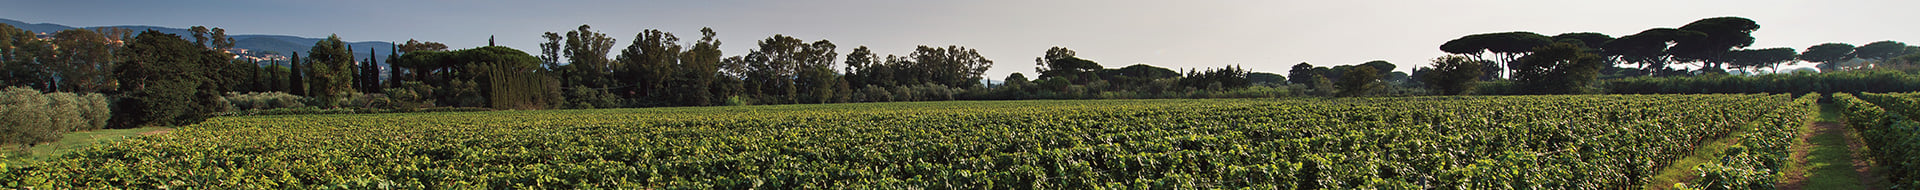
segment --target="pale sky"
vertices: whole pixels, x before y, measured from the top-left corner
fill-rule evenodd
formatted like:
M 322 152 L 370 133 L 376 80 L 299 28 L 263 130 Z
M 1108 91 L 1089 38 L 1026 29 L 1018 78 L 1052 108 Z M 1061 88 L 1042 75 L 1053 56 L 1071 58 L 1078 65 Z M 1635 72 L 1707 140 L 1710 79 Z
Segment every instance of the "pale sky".
M 349 41 L 404 41 L 408 39 L 443 42 L 455 49 L 483 46 L 491 34 L 502 45 L 537 54 L 542 32 L 566 32 L 584 23 L 619 40 L 615 51 L 630 44 L 635 33 L 648 28 L 675 33 L 686 45 L 699 38 L 700 27 L 714 27 L 728 56 L 745 54 L 757 41 L 780 33 L 811 41 L 826 38 L 839 46 L 842 57 L 857 46 L 866 45 L 879 54 L 908 54 L 916 45 L 959 45 L 974 49 L 996 62 L 986 77 L 997 80 L 1015 71 L 1033 76 L 1033 60 L 1050 47 L 1061 46 L 1077 51 L 1079 56 L 1112 68 L 1141 63 L 1177 69 L 1240 65 L 1251 70 L 1284 74 L 1291 65 L 1303 62 L 1324 66 L 1353 64 L 1382 59 L 1399 65 L 1396 71 L 1406 71 L 1444 53 L 1436 48 L 1445 41 L 1471 34 L 1512 31 L 1530 31 L 1549 36 L 1569 32 L 1598 32 L 1617 37 L 1656 27 L 1677 27 L 1699 19 L 1724 16 L 1747 17 L 1760 23 L 1753 48 L 1788 47 L 1798 50 L 1821 43 L 1840 42 L 1858 45 L 1884 40 L 1920 43 L 1920 26 L 1911 20 L 1920 17 L 1920 0 L 1722 0 L 1700 1 L 1646 0 L 1577 1 L 1565 0 L 1248 1 L 989 0 L 945 1 L 912 0 L 878 1 L 847 0 L 795 1 L 712 0 L 708 1 L 467 1 L 337 0 L 315 1 L 271 0 L 127 1 L 73 0 L 0 0 L 0 18 L 74 26 L 149 25 L 183 28 L 195 25 L 226 28 L 232 34 L 279 34 L 314 37 L 336 34 Z

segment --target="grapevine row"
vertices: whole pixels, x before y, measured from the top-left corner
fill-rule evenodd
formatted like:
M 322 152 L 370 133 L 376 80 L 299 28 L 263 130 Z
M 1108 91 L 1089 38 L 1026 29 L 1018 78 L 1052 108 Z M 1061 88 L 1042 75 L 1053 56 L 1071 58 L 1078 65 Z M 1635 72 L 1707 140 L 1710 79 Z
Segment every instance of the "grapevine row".
M 89 148 L 60 159 L 3 172 L 20 186 L 96 188 L 277 188 L 300 187 L 373 188 L 781 188 L 888 189 L 911 188 L 1171 188 L 1574 189 L 1638 188 L 1659 169 L 1692 151 L 1697 144 L 1745 130 L 1756 136 L 1778 136 L 1776 126 L 1804 116 L 1805 100 L 1783 95 L 1581 95 L 1565 96 L 1434 97 L 1345 99 L 1255 99 L 937 102 L 775 106 L 333 115 L 221 117 L 163 135 L 137 138 Z M 1750 145 L 1753 162 L 1725 161 L 1734 168 L 1777 169 L 1777 142 L 1765 141 Z

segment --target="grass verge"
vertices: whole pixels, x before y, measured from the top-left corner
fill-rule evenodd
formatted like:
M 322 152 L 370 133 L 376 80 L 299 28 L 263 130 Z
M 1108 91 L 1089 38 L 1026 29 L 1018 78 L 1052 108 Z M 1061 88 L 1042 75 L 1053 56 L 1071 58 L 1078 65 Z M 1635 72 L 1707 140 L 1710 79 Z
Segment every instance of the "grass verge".
M 39 144 L 23 151 L 14 150 L 7 152 L 7 156 L 3 161 L 8 165 L 22 165 L 52 159 L 66 153 L 91 147 L 94 143 L 110 142 L 141 135 L 146 133 L 170 130 L 172 128 L 158 127 L 144 127 L 146 128 L 123 129 L 105 129 L 89 131 L 71 132 L 63 135 L 61 139 L 55 142 Z
M 1688 181 L 1692 179 L 1700 176 L 1698 171 L 1694 170 L 1695 167 L 1713 161 L 1713 159 L 1721 158 L 1726 149 L 1739 143 L 1739 137 L 1744 131 L 1729 134 L 1725 137 L 1713 141 L 1707 142 L 1701 145 L 1686 156 L 1659 170 L 1656 174 L 1643 189 L 1674 189 L 1675 184 Z

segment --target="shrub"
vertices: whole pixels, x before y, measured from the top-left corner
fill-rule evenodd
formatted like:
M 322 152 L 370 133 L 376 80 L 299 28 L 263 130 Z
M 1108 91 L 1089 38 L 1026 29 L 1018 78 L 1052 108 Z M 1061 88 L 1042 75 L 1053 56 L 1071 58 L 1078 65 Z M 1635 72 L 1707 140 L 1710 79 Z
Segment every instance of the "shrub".
M 0 92 L 0 143 L 5 143 L 27 145 L 58 140 L 65 132 L 98 129 L 105 125 L 108 118 L 112 114 L 106 108 L 107 102 L 103 95 L 95 94 L 51 93 L 43 94 L 36 90 L 20 87 L 11 87 Z
M 257 92 L 245 94 L 229 93 L 225 98 L 229 105 L 228 107 L 240 110 L 258 110 L 284 108 L 301 107 L 307 106 L 302 101 L 303 97 L 298 96 L 282 92 Z

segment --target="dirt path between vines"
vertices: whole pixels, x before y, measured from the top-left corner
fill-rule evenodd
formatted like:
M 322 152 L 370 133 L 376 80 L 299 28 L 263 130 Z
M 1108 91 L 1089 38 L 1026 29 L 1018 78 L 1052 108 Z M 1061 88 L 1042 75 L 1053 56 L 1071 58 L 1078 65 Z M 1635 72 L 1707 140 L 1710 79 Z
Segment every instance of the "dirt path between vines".
M 1885 189 L 1886 185 L 1880 171 L 1875 171 L 1870 160 L 1865 157 L 1864 145 L 1853 132 L 1840 123 L 1825 121 L 1813 123 L 1809 130 L 1802 130 L 1796 146 L 1791 149 L 1791 164 L 1800 168 L 1787 170 L 1779 188 L 1788 190 L 1809 189 Z

